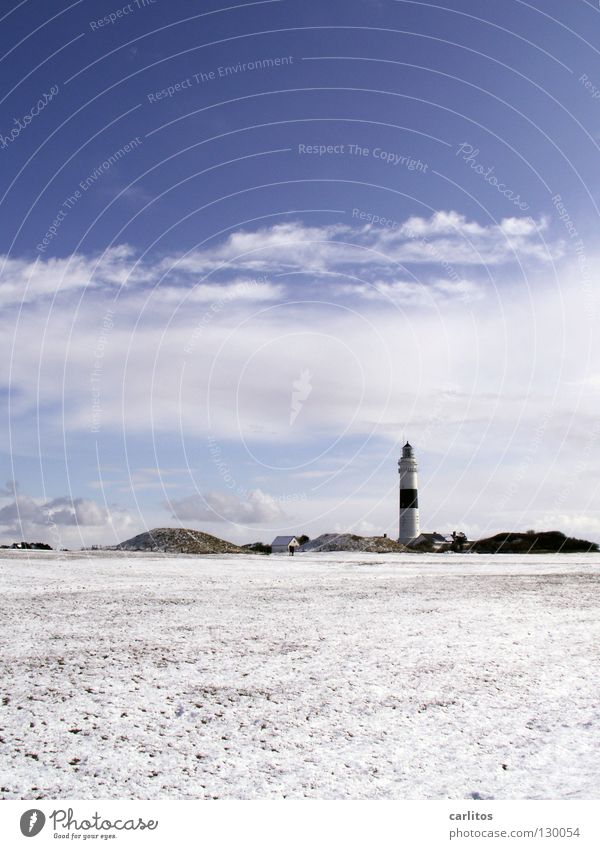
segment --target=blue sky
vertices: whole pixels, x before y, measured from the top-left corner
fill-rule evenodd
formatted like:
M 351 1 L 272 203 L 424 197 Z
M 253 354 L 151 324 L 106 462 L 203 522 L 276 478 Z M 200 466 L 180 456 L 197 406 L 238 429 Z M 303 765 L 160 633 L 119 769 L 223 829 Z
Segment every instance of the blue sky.
M 0 539 L 39 538 L 61 546 L 108 544 L 156 525 L 183 524 L 238 541 L 268 540 L 277 533 L 343 531 L 397 534 L 398 443 L 409 436 L 420 463 L 422 525 L 429 530 L 463 529 L 474 536 L 502 529 L 555 528 L 599 540 L 598 297 L 596 279 L 600 137 L 600 8 L 591 2 L 420 3 L 391 0 L 317 3 L 286 0 L 231 5 L 177 2 L 23 2 L 1 13 L 0 217 L 4 439 L 0 456 Z

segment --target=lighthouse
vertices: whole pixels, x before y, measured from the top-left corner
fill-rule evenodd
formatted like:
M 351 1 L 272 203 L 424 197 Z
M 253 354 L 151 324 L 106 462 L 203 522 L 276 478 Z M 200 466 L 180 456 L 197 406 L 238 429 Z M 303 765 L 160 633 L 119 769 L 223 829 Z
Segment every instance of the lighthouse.
M 419 520 L 417 474 L 417 464 L 412 446 L 407 441 L 402 450 L 402 456 L 398 463 L 400 479 L 399 510 L 399 542 L 406 545 L 410 543 L 419 536 Z

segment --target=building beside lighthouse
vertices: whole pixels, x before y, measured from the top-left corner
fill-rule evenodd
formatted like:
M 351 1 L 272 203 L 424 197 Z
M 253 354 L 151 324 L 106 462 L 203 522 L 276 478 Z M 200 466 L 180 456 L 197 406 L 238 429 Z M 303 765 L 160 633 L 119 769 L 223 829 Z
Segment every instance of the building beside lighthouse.
M 412 447 L 408 440 L 402 449 L 402 455 L 398 463 L 400 479 L 399 502 L 399 534 L 398 541 L 402 544 L 407 545 L 413 543 L 420 535 L 417 474 L 418 467 Z

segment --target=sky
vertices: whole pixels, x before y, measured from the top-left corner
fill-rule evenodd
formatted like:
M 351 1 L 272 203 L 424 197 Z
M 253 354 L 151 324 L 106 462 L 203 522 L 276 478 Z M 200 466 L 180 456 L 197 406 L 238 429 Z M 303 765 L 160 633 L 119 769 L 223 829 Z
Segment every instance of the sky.
M 411 440 L 419 465 L 421 527 L 425 530 L 482 536 L 502 530 L 552 529 L 600 541 L 600 369 L 598 267 L 600 160 L 600 7 L 589 0 L 424 3 L 413 0 L 268 0 L 245 3 L 121 0 L 10 0 L 0 10 L 0 277 L 3 438 L 0 459 L 0 542 L 44 541 L 59 549 L 111 544 L 153 527 L 190 526 L 241 543 L 300 533 L 398 534 L 398 461 L 403 441 Z

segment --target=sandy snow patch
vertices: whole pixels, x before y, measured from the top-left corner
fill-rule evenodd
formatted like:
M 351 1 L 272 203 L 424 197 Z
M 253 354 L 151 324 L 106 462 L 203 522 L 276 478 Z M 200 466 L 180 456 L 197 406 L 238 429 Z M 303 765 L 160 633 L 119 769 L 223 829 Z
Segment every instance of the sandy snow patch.
M 93 556 L 11 553 L 0 559 L 2 653 L 0 722 L 1 798 L 299 798 L 599 798 L 600 710 L 598 695 L 600 561 L 597 555 L 522 558 L 507 556 L 315 554 L 294 557 L 226 556 L 199 558 L 97 554 Z

